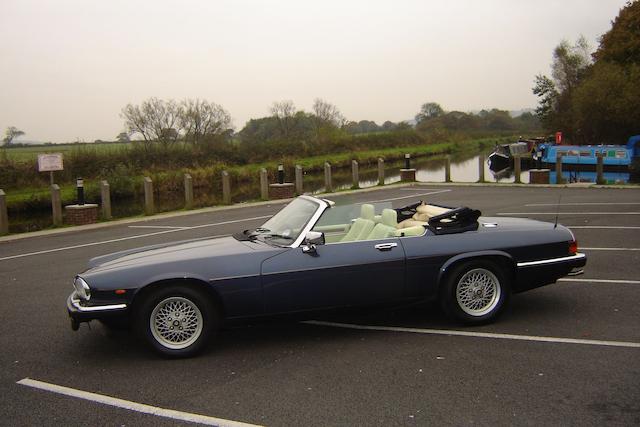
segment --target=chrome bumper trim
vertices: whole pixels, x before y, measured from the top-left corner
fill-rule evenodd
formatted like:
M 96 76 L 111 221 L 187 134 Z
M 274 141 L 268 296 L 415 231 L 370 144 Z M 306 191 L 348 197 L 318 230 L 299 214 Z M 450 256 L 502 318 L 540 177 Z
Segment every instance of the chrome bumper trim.
M 81 312 L 90 312 L 105 311 L 109 311 L 125 309 L 127 306 L 127 304 L 119 304 L 96 306 L 84 306 L 80 305 L 80 300 L 72 298 L 71 301 L 71 305 L 77 310 Z
M 517 263 L 517 268 L 525 267 L 543 265 L 581 260 L 587 257 L 582 253 L 577 253 L 575 255 L 557 258 L 548 259 L 536 261 L 522 262 Z

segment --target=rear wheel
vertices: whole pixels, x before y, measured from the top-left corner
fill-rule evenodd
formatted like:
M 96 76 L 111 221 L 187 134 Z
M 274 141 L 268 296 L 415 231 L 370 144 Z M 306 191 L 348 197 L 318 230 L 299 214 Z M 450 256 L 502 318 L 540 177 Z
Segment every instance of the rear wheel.
M 138 309 L 136 315 L 135 326 L 139 333 L 155 351 L 165 356 L 172 357 L 190 357 L 202 350 L 210 338 L 217 332 L 219 325 L 219 315 L 211 301 L 203 292 L 187 286 L 173 285 L 157 289 L 145 297 Z
M 454 319 L 469 324 L 479 324 L 491 322 L 499 315 L 508 302 L 510 290 L 506 274 L 497 264 L 489 261 L 471 261 L 456 266 L 446 280 L 440 296 L 440 302 L 445 313 Z

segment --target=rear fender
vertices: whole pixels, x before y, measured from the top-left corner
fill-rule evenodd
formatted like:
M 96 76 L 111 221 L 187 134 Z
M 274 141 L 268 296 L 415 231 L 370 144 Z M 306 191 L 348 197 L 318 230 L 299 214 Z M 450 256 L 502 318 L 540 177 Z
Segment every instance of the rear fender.
M 447 260 L 440 269 L 438 276 L 438 286 L 440 286 L 446 278 L 448 273 L 458 264 L 462 262 L 474 259 L 499 259 L 504 261 L 511 269 L 507 272 L 510 276 L 514 275 L 516 263 L 511 255 L 503 251 L 493 250 L 488 250 L 486 251 L 481 251 L 465 253 L 457 255 Z

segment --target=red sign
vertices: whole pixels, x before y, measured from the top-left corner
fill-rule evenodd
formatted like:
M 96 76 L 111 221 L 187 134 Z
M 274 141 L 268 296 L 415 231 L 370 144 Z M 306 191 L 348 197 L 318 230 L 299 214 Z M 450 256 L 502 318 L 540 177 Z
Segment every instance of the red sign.
M 557 145 L 561 145 L 562 143 L 562 132 L 556 132 L 555 137 L 555 142 Z

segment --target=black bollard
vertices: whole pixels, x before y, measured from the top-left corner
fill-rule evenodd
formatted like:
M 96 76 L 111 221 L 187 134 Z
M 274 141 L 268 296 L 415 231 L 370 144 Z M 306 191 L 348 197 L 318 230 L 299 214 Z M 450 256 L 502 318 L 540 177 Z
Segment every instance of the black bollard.
M 77 193 L 77 204 L 80 205 L 84 205 L 85 203 L 84 190 L 83 179 L 79 176 L 76 181 Z
M 411 155 L 407 153 L 406 155 L 405 153 L 405 169 L 410 169 L 410 159 Z
M 278 182 L 279 184 L 283 184 L 284 182 L 284 167 L 283 165 L 279 165 L 278 168 Z

